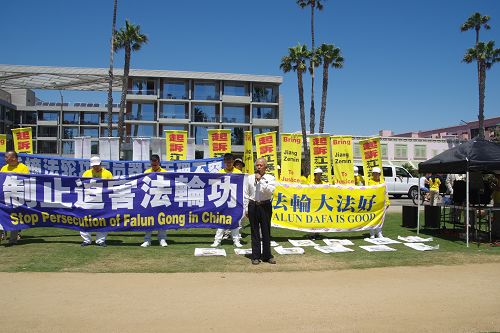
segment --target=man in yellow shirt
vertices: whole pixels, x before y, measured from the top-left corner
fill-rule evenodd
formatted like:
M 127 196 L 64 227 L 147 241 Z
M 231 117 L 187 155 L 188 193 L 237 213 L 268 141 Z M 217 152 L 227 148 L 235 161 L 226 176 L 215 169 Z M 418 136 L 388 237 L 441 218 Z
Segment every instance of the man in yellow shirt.
M 432 174 L 428 181 L 429 181 L 430 199 L 430 205 L 432 206 L 436 206 L 439 195 L 439 188 L 441 184 L 440 178 L 433 174 Z
M 363 176 L 359 174 L 359 168 L 356 166 L 354 166 L 354 181 L 356 186 L 363 186 L 365 183 Z
M 144 171 L 145 174 L 153 172 L 167 172 L 167 170 L 163 169 L 160 164 L 160 159 L 159 155 L 155 154 L 152 154 L 150 160 L 151 164 L 151 168 L 148 169 Z M 160 243 L 160 246 L 164 247 L 168 246 L 167 242 L 166 241 L 166 230 L 158 230 L 158 239 Z M 141 245 L 141 247 L 148 247 L 151 245 L 152 231 L 147 231 L 145 234 L 144 241 Z
M 5 173 L 10 173 L 29 174 L 30 172 L 28 167 L 24 164 L 18 161 L 18 154 L 14 151 L 7 151 L 4 156 L 6 165 L 3 166 L 0 170 L 0 172 Z M 18 229 L 17 230 L 11 231 L 9 245 L 13 245 L 17 243 L 19 233 Z M 2 230 L 2 237 L 5 237 L 3 233 L 3 227 Z M 1 229 L 1 224 L 0 227 Z
M 230 153 L 226 153 L 224 156 L 224 168 L 218 172 L 223 173 L 237 173 L 241 174 L 242 172 L 238 169 L 234 167 L 234 156 Z M 234 246 L 235 246 L 241 249 L 242 245 L 240 241 L 239 227 L 231 230 L 231 236 L 233 240 Z M 220 245 L 223 238 L 225 229 L 218 228 L 215 235 L 214 241 L 211 247 L 217 247 Z
M 322 177 L 323 170 L 320 168 L 316 168 L 314 171 L 314 176 L 313 183 L 316 184 L 323 184 Z
M 82 178 L 90 178 L 111 179 L 113 178 L 112 173 L 103 167 L 101 165 L 101 159 L 97 156 L 93 156 L 90 160 L 90 164 L 91 168 L 83 173 Z M 96 232 L 96 245 L 103 247 L 107 247 L 105 242 L 107 234 L 106 232 Z M 92 241 L 91 233 L 89 232 L 80 231 L 80 234 L 83 239 L 81 246 L 84 247 L 90 245 Z
M 381 179 L 381 169 L 378 167 L 374 167 L 372 170 L 372 177 L 368 179 L 367 185 L 369 186 L 374 185 L 384 184 Z M 383 238 L 382 230 L 381 226 L 376 228 L 370 230 L 370 238 L 375 238 L 375 234 L 378 238 Z M 389 207 L 390 203 L 388 193 L 386 188 L 386 210 L 388 206 Z

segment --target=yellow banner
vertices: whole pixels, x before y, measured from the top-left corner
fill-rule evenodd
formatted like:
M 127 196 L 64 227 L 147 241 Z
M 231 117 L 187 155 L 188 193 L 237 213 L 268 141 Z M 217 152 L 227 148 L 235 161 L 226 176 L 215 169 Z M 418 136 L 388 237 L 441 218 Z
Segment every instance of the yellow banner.
M 166 136 L 166 157 L 167 161 L 183 160 L 187 160 L 187 152 L 188 148 L 187 144 L 188 132 L 181 130 L 165 130 Z
M 276 227 L 309 232 L 344 232 L 366 230 L 382 227 L 384 222 L 385 214 L 385 208 L 386 188 L 384 184 L 364 187 L 351 187 L 335 185 L 305 185 L 287 184 L 283 186 L 277 186 L 274 192 L 273 202 L 272 225 Z
M 363 167 L 365 182 L 367 184 L 369 179 L 371 179 L 372 171 L 373 167 L 378 167 L 382 170 L 380 177 L 381 182 L 384 182 L 382 163 L 381 155 L 380 138 L 376 137 L 377 138 L 371 138 L 359 141 L 362 157 L 363 163 Z
M 284 182 L 297 183 L 301 183 L 301 169 L 302 147 L 302 138 L 301 134 L 281 134 L 281 171 L 280 180 Z
M 311 166 L 310 179 L 312 184 L 314 181 L 314 171 L 317 167 L 323 169 L 322 178 L 323 183 L 332 183 L 331 165 L 330 141 L 328 136 L 310 136 L 310 150 Z
M 245 131 L 244 134 L 244 154 L 243 161 L 245 165 L 244 170 L 243 168 L 244 173 L 253 174 L 254 172 L 253 148 L 253 138 L 252 140 L 253 135 L 252 131 Z
M 334 171 L 334 183 L 340 185 L 355 185 L 354 176 L 353 150 L 352 143 L 352 136 L 333 136 L 330 138 L 331 144 L 332 156 Z
M 6 152 L 6 145 L 7 141 L 6 134 L 0 134 L 0 152 Z
M 278 178 L 277 169 L 276 167 L 277 163 L 276 133 L 276 132 L 274 131 L 255 135 L 256 145 L 257 158 L 262 158 L 266 159 L 268 168 L 266 172 L 271 174 L 276 178 Z
M 227 153 L 231 153 L 231 129 L 208 129 L 208 134 L 209 157 L 213 158 L 222 156 Z
M 12 129 L 13 138 L 14 144 L 14 150 L 18 153 L 26 153 L 33 154 L 32 131 L 32 127 L 27 127 L 25 128 L 18 128 Z M 57 150 L 52 153 L 57 154 Z

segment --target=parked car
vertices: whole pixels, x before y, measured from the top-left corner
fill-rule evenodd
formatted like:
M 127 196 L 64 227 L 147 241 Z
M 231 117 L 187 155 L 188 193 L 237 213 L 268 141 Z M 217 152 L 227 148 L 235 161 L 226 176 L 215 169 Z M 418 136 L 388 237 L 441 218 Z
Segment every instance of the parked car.
M 386 166 L 382 166 L 384 179 L 386 183 L 389 194 L 395 198 L 399 198 L 403 195 L 406 195 L 410 198 L 417 193 L 418 187 L 418 178 L 413 177 L 405 168 L 397 166 Z M 364 176 L 363 167 L 362 165 L 357 165 L 359 169 L 359 173 Z

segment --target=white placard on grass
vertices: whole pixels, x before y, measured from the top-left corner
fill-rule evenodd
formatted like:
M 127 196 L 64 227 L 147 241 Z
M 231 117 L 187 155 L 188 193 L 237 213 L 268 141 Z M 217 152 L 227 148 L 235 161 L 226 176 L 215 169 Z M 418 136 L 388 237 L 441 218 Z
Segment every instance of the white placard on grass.
M 365 238 L 364 240 L 367 242 L 377 245 L 398 244 L 401 243 L 401 242 L 394 240 L 391 239 L 386 237 L 381 237 L 383 238 Z
M 439 245 L 434 246 L 430 246 L 426 244 L 420 243 L 404 243 L 405 246 L 412 248 L 419 251 L 426 251 L 437 250 L 439 249 Z
M 297 247 L 306 246 L 317 246 L 320 245 L 311 240 L 296 240 L 290 239 L 288 240 L 293 246 Z
M 406 243 L 418 243 L 434 241 L 432 237 L 427 238 L 423 238 L 418 236 L 408 236 L 406 237 L 398 236 L 398 240 L 400 240 Z
M 338 244 L 337 245 L 321 246 L 315 246 L 314 249 L 323 253 L 329 254 L 331 253 L 335 253 L 350 252 L 354 251 L 353 249 L 345 247 L 345 246 Z
M 252 254 L 252 249 L 250 248 L 251 249 L 234 248 L 234 250 L 235 254 L 240 255 L 248 255 Z
M 278 254 L 283 255 L 304 254 L 304 249 L 299 247 L 284 248 L 281 246 L 276 246 L 278 247 L 274 247 L 274 249 Z
M 211 248 L 195 248 L 194 256 L 226 256 L 226 252 L 225 249 Z
M 383 252 L 392 251 L 396 251 L 396 249 L 394 249 L 385 245 L 373 245 L 369 246 L 361 246 L 359 247 L 369 252 Z
M 323 239 L 323 242 L 327 245 L 335 245 L 339 244 L 345 246 L 353 245 L 355 244 L 351 241 L 347 239 Z

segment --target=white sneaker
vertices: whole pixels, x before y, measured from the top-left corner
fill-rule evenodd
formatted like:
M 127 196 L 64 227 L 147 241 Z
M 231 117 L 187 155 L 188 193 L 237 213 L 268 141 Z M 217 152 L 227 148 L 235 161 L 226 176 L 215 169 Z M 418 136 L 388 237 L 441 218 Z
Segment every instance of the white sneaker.
M 165 247 L 169 246 L 168 245 L 165 239 L 161 239 L 160 242 L 160 246 Z
M 374 234 L 370 235 L 370 239 L 374 239 L 376 237 L 373 235 Z
M 142 243 L 141 246 L 142 247 L 144 247 L 145 248 L 150 246 L 152 244 L 148 241 L 146 241 Z
M 220 243 L 219 241 L 214 241 L 212 245 L 211 243 L 211 247 L 217 247 L 221 244 Z
M 239 240 L 235 240 L 234 242 L 234 246 L 238 248 L 241 248 L 242 246 L 242 245 Z

